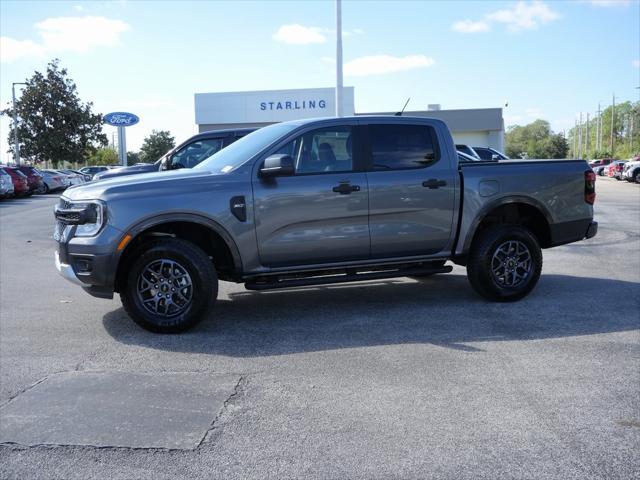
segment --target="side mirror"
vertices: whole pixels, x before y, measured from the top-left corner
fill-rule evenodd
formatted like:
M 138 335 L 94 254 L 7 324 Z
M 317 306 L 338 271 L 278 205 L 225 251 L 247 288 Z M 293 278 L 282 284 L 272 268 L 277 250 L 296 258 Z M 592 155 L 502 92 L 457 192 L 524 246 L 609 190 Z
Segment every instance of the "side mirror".
M 284 154 L 275 154 L 277 155 L 272 155 L 266 158 L 262 167 L 260 170 L 260 174 L 264 177 L 291 176 L 295 173 L 293 158 L 291 156 Z

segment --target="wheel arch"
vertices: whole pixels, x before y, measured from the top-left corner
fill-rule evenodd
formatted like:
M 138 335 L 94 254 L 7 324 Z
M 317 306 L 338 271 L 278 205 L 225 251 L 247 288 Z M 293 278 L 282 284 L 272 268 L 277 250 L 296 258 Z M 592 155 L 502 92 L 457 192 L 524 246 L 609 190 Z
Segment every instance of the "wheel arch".
M 518 196 L 500 198 L 484 206 L 480 211 L 466 234 L 462 250 L 464 255 L 468 252 L 477 236 L 487 227 L 498 223 L 505 223 L 521 225 L 529 228 L 539 241 L 542 248 L 547 248 L 551 246 L 551 227 L 553 220 L 547 208 L 539 201 L 530 197 Z
M 168 236 L 188 240 L 200 247 L 212 258 L 221 279 L 234 280 L 239 277 L 242 271 L 242 263 L 239 250 L 234 240 L 225 228 L 217 222 L 205 216 L 188 213 L 173 213 L 146 218 L 126 230 L 125 236 L 130 235 L 131 239 L 117 256 L 117 267 L 115 277 L 115 291 L 120 291 L 120 286 L 128 266 L 141 246 L 150 239 L 164 236 Z

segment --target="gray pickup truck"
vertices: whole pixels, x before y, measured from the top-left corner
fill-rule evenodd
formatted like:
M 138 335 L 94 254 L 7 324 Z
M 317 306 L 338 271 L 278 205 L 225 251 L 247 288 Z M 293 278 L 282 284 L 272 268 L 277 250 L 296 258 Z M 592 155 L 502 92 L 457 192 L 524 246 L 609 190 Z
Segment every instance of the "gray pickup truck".
M 56 267 L 62 275 L 95 296 L 109 299 L 118 291 L 126 311 L 135 322 L 148 330 L 165 333 L 180 332 L 196 324 L 216 300 L 219 280 L 243 283 L 247 289 L 261 290 L 405 276 L 420 277 L 452 271 L 447 261 L 466 266 L 470 284 L 481 296 L 494 301 L 515 301 L 527 295 L 538 282 L 542 266 L 542 249 L 593 237 L 598 230 L 593 218 L 595 176 L 584 160 L 538 160 L 498 162 L 460 162 L 448 127 L 437 119 L 376 116 L 297 121 L 277 124 L 257 130 L 203 161 L 193 169 L 140 175 L 69 188 L 55 208 Z

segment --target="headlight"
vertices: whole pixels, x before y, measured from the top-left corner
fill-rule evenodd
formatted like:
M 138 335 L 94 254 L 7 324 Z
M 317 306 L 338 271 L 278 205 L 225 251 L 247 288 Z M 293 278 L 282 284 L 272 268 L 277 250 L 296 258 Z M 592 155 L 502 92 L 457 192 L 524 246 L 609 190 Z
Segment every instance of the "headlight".
M 106 219 L 104 204 L 99 201 L 72 202 L 61 199 L 60 204 L 55 207 L 55 216 L 58 221 L 65 225 L 77 225 L 75 235 L 81 237 L 91 237 L 96 235 L 101 229 Z

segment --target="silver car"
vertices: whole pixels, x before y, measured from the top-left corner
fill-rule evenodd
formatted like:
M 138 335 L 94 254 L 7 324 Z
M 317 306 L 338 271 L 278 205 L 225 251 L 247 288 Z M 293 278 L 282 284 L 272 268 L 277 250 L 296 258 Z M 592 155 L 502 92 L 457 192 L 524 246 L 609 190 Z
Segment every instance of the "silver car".
M 43 176 L 44 186 L 44 193 L 48 193 L 54 191 L 66 189 L 70 184 L 70 180 L 66 176 L 59 172 L 55 170 L 46 169 L 41 171 Z
M 0 168 L 0 198 L 6 198 L 12 196 L 14 193 L 14 189 L 13 182 L 11 177 L 4 169 Z

